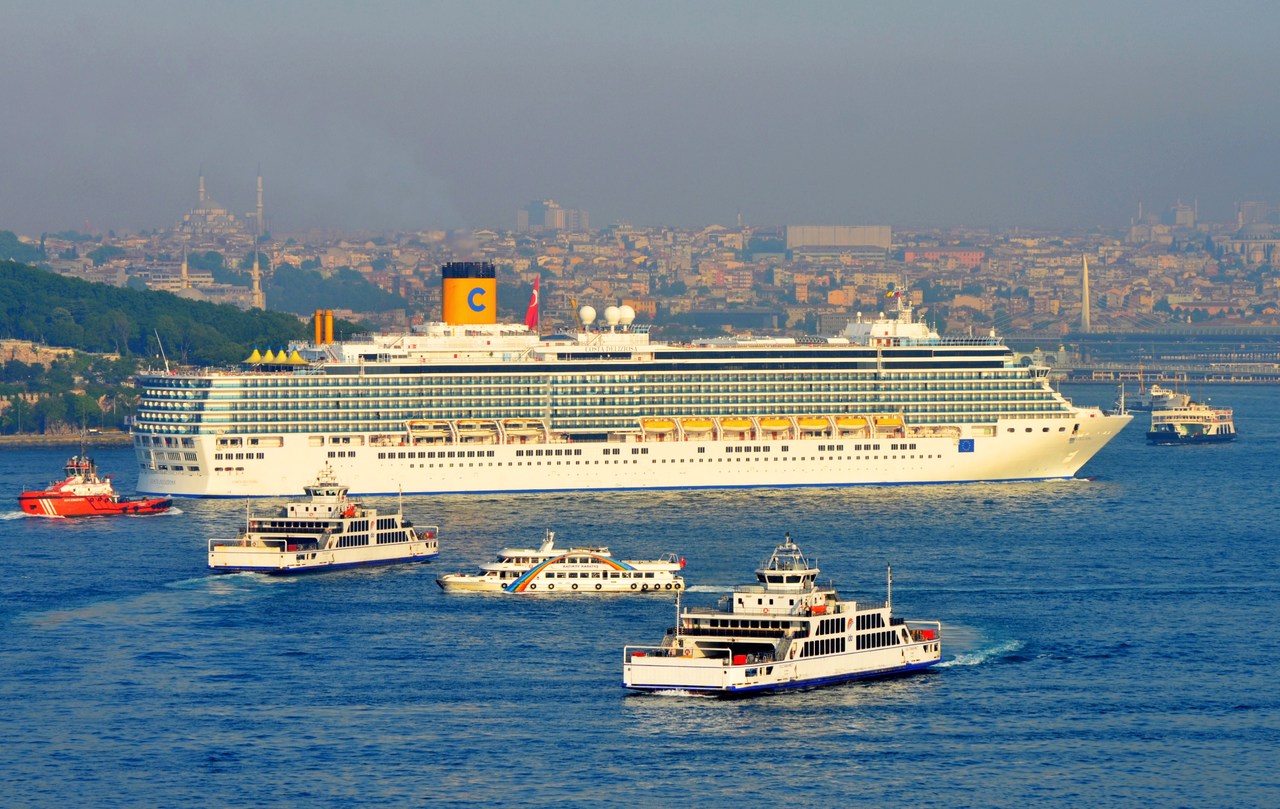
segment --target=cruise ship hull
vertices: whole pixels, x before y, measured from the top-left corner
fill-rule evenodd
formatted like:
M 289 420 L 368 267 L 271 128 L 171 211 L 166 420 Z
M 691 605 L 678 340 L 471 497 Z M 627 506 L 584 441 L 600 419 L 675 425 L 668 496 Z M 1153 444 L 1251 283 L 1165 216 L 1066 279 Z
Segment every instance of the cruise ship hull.
M 231 459 L 215 447 L 215 436 L 194 436 L 184 455 L 193 471 L 142 467 L 137 487 L 140 492 L 193 497 L 244 497 L 292 495 L 301 492 L 311 470 L 327 461 L 355 494 L 434 494 L 554 492 L 558 491 L 847 486 L 1069 479 L 1130 421 L 1131 415 L 1109 415 L 1091 408 L 1078 411 L 1075 418 L 1018 419 L 998 422 L 994 427 L 965 428 L 958 436 L 911 436 L 896 438 L 809 438 L 721 440 L 640 440 L 596 442 L 366 446 L 336 451 L 328 446 L 313 446 L 307 435 L 286 435 L 275 445 Z

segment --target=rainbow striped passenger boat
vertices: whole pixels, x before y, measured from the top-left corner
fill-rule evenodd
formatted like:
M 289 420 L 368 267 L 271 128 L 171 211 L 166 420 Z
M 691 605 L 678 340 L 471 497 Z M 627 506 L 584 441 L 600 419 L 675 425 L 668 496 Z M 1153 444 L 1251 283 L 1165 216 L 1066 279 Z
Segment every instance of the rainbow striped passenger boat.
M 604 546 L 555 548 L 555 531 L 548 531 L 540 548 L 503 548 L 493 561 L 481 565 L 479 572 L 474 574 L 454 573 L 438 575 L 437 584 L 446 591 L 477 591 L 556 595 L 600 593 L 651 593 L 678 591 L 684 588 L 684 580 L 679 574 L 685 564 L 685 559 L 669 552 L 656 560 L 643 561 L 617 559 Z

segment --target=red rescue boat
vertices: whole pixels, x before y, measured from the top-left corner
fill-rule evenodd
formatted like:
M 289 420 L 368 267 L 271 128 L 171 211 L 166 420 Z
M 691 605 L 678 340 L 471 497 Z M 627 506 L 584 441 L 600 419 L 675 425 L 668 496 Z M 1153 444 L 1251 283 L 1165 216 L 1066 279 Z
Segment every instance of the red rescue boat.
M 153 514 L 169 510 L 172 498 L 124 497 L 116 493 L 109 478 L 101 478 L 92 459 L 82 452 L 68 460 L 65 466 L 66 479 L 52 483 L 44 490 L 23 492 L 19 497 L 19 504 L 24 513 L 37 516 L 60 517 L 99 516 L 128 514 Z

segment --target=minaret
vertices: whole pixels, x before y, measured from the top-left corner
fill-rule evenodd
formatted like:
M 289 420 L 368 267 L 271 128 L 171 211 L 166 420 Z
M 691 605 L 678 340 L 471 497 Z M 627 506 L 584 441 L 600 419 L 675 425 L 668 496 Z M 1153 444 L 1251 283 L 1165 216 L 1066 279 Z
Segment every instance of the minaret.
M 207 197 L 205 185 L 205 179 L 203 173 L 203 169 L 201 166 L 198 182 L 198 203 L 200 207 L 204 206 L 207 200 Z
M 261 276 L 259 266 L 259 254 L 255 243 L 254 252 L 254 261 L 252 271 L 252 278 L 253 282 L 252 289 L 251 307 L 253 308 L 265 310 L 265 296 L 261 287 Z
M 183 256 L 181 266 L 181 289 L 190 289 L 191 286 L 188 269 L 188 260 L 187 247 L 184 243 L 183 250 Z
M 265 232 L 264 223 L 263 188 L 263 179 L 259 165 L 257 180 L 257 203 L 256 210 L 257 235 L 260 239 Z
M 1091 333 L 1089 279 L 1088 271 L 1087 256 L 1082 256 L 1083 267 L 1082 282 L 1082 302 L 1081 331 L 1086 334 Z

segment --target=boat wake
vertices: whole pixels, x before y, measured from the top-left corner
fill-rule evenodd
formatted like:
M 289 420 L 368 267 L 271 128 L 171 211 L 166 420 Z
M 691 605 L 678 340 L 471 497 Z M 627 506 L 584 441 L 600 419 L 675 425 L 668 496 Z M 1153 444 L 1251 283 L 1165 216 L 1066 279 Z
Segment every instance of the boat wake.
M 11 511 L 0 514 L 0 521 L 7 520 L 21 519 L 27 516 L 27 513 L 22 511 Z M 32 515 L 36 517 L 40 515 Z
M 292 584 L 291 577 L 264 576 L 254 573 L 233 573 L 195 577 L 167 583 L 159 590 L 134 595 L 120 599 L 90 603 L 83 606 L 32 613 L 26 617 L 31 625 L 44 629 L 55 629 L 67 623 L 83 622 L 106 625 L 125 625 L 137 627 L 171 620 L 175 614 L 203 612 L 212 607 L 242 600 L 249 600 L 266 591 L 267 587 Z
M 707 585 L 694 585 L 685 588 L 686 592 L 701 593 L 727 593 L 732 592 L 732 587 L 719 587 Z
M 978 666 L 1018 651 L 1026 644 L 1020 640 L 1011 640 L 991 647 L 958 654 L 951 658 L 938 663 L 938 667 L 972 666 Z

